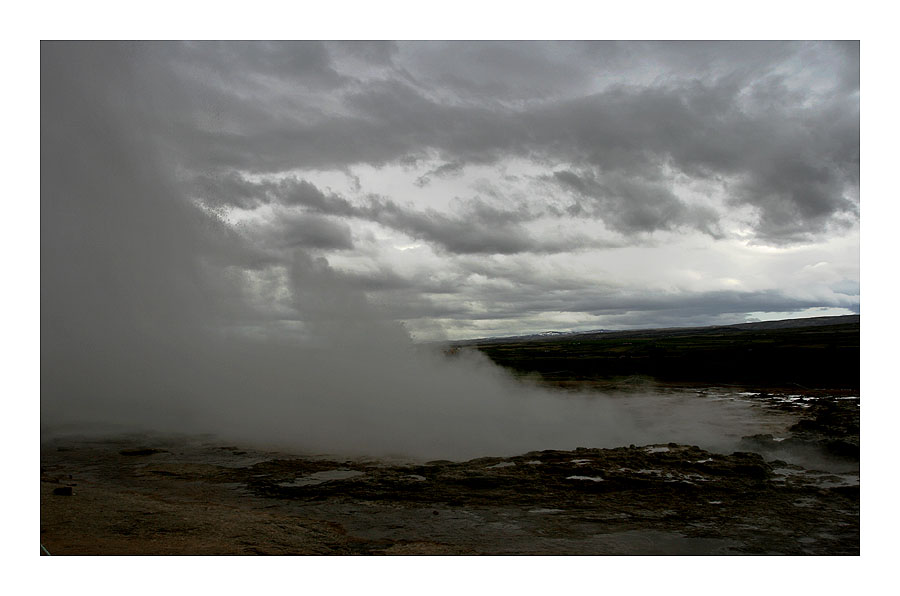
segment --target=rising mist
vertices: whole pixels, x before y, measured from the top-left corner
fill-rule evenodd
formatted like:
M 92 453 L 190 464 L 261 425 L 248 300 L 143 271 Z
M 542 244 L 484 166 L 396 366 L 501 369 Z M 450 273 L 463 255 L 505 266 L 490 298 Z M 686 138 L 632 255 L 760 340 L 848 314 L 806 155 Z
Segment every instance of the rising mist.
M 723 411 L 698 407 L 696 403 L 668 403 L 670 409 L 658 413 L 659 401 L 556 393 L 523 384 L 475 354 L 452 359 L 413 343 L 403 328 L 385 316 L 313 251 L 298 247 L 289 266 L 280 268 L 298 316 L 292 326 L 277 325 L 253 306 L 251 273 L 267 270 L 266 260 L 216 214 L 193 202 L 183 182 L 182 157 L 203 146 L 203 138 L 185 138 L 178 133 L 185 114 L 178 107 L 198 101 L 181 83 L 160 44 L 41 44 L 41 432 L 106 423 L 157 431 L 215 433 L 229 439 L 332 453 L 454 458 L 521 453 L 531 449 L 617 446 L 674 440 L 708 445 L 730 441 L 717 425 Z

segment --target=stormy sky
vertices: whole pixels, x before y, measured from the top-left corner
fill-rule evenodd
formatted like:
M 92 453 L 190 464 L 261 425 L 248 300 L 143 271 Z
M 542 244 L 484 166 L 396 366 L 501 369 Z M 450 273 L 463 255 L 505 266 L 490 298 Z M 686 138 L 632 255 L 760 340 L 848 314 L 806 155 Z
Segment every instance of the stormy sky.
M 129 204 L 123 215 L 155 231 L 144 238 L 134 284 L 110 280 L 147 307 L 215 311 L 222 325 L 237 333 L 300 334 L 313 322 L 353 315 L 358 301 L 388 321 L 400 322 L 416 340 L 451 339 L 555 330 L 702 325 L 788 317 L 859 313 L 859 43 L 853 42 L 303 42 L 285 43 L 242 42 L 42 44 L 42 182 L 63 192 L 67 168 L 90 167 L 106 172 L 96 184 L 120 184 Z M 153 277 L 139 271 L 181 251 L 196 263 L 179 274 L 217 279 L 218 290 L 154 304 Z M 51 256 L 57 246 L 71 260 L 71 247 L 58 238 L 77 233 L 60 211 L 86 209 L 74 195 L 65 201 L 42 191 L 42 250 Z M 162 212 L 125 177 L 149 176 L 179 204 Z M 101 204 L 84 226 L 119 226 L 115 244 L 125 255 L 136 238 Z M 122 146 L 101 157 L 79 149 L 78 136 L 101 135 Z M 45 130 L 50 111 L 65 124 Z M 116 173 L 118 158 L 137 171 Z M 204 234 L 178 232 L 196 225 L 201 220 Z M 304 288 L 304 277 L 331 289 Z
M 655 402 L 596 395 L 565 396 L 519 383 L 475 353 L 449 360 L 429 341 L 556 330 L 699 325 L 859 311 L 859 52 L 854 43 L 481 43 L 43 42 L 40 66 L 40 362 L 42 431 L 96 425 L 217 434 L 230 440 L 283 445 L 316 452 L 451 458 L 523 453 L 529 450 L 679 441 L 722 446 L 729 440 L 715 421 L 730 417 L 716 407 L 669 403 L 661 417 Z
M 40 43 L 40 420 L 95 417 L 121 399 L 130 419 L 183 419 L 176 406 L 212 388 L 218 392 L 198 409 L 207 415 L 233 410 L 217 427 L 253 424 L 259 437 L 293 426 L 319 435 L 320 446 L 379 423 L 385 449 L 423 441 L 434 447 L 434 418 L 449 419 L 432 398 L 421 409 L 407 397 L 385 410 L 415 423 L 412 430 L 391 426 L 388 414 L 348 428 L 347 417 L 366 418 L 360 399 L 336 394 L 329 420 L 308 421 L 325 409 L 321 399 L 304 408 L 283 406 L 296 360 L 283 355 L 292 338 L 324 337 L 346 351 L 347 342 L 360 344 L 367 357 L 406 348 L 406 332 L 423 341 L 555 330 L 705 324 L 859 311 L 859 44 L 826 42 L 450 43 Z M 331 359 L 304 361 L 297 384 L 306 394 L 311 369 L 329 391 L 354 375 L 371 395 L 421 394 L 465 378 L 458 369 L 431 369 L 399 388 L 397 359 L 341 369 Z M 760 10 L 723 10 L 723 21 L 759 27 L 738 33 L 749 37 L 855 37 L 861 11 L 833 10 L 840 25 L 821 32 L 796 27 L 829 11 L 776 5 Z M 497 456 L 490 442 L 511 412 L 507 400 L 481 425 L 466 419 L 432 451 L 463 443 Z M 893 121 L 894 105 L 880 104 L 887 63 L 866 71 L 868 140 Z M 96 30 L 95 15 L 77 6 L 48 36 L 120 37 L 123 31 Z M 893 217 L 871 218 L 882 203 L 867 203 L 869 232 L 866 257 L 890 254 Z M 679 20 L 659 22 L 649 35 L 715 37 L 732 25 L 697 31 Z M 479 381 L 453 390 L 495 394 L 498 382 L 481 364 L 464 369 Z M 892 170 L 890 145 L 867 153 L 867 182 Z M 233 17 L 281 21 L 285 38 L 310 19 L 298 13 L 281 20 L 241 9 Z M 891 370 L 890 351 L 870 350 L 862 363 L 868 373 Z M 888 30 L 867 40 L 867 65 L 875 54 L 889 55 Z M 644 37 L 642 8 L 625 20 L 633 37 Z M 140 12 L 129 22 L 172 21 L 171 15 Z M 883 282 L 884 265 L 867 274 L 867 288 Z M 573 417 L 557 413 L 555 419 L 571 437 Z M 497 24 L 485 23 L 475 37 L 490 37 Z M 225 11 L 203 7 L 198 22 Z M 342 14 L 330 37 L 345 37 Z M 593 13 L 585 37 L 605 19 Z M 439 35 L 455 38 L 458 20 Z M 545 439 L 535 447 L 572 447 Z M 570 17 L 540 13 L 539 22 Z M 604 432 L 624 427 L 621 415 Z M 870 309 L 880 294 L 866 291 Z M 161 37 L 149 30 L 126 36 Z M 51 19 L 44 13 L 19 24 Z M 548 34 L 539 24 L 529 38 Z M 193 36 L 184 29 L 162 37 Z M 546 422 L 546 408 L 531 411 Z M 238 398 L 255 409 L 233 407 Z M 357 441 L 375 443 L 364 431 Z M 418 20 L 406 35 L 418 36 Z

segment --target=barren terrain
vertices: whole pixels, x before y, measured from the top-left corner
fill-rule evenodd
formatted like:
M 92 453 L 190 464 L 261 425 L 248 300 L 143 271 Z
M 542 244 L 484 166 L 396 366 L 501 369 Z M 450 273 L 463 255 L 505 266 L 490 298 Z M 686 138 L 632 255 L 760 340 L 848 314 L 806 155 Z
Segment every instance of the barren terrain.
M 507 458 L 491 457 L 462 462 L 391 462 L 260 451 L 217 442 L 214 438 L 137 435 L 100 438 L 60 437 L 43 443 L 41 462 L 41 542 L 53 554 L 852 554 L 859 553 L 858 399 L 841 397 L 765 395 L 766 407 L 784 409 L 786 427 L 781 436 L 763 435 L 745 439 L 746 451 L 722 454 L 677 444 L 534 452 Z

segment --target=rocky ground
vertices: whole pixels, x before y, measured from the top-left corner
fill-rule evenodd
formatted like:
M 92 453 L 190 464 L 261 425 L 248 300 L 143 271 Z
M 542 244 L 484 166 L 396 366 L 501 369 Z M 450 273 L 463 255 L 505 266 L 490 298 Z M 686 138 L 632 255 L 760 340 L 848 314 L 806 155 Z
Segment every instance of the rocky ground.
M 59 438 L 43 442 L 41 460 L 41 543 L 52 554 L 767 554 L 859 555 L 859 400 L 850 396 L 756 394 L 749 398 L 796 413 L 795 423 L 778 436 L 760 435 L 745 438 L 740 451 L 725 455 L 679 444 L 532 452 L 514 457 L 420 463 L 332 459 L 252 450 L 201 438 L 136 435 L 111 438 Z

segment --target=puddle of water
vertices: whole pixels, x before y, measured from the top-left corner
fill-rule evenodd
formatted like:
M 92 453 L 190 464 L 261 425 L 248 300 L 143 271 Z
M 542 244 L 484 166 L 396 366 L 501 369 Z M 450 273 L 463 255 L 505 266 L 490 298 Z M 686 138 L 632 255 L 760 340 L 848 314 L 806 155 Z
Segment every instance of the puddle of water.
M 566 478 L 568 480 L 583 480 L 597 482 L 601 482 L 605 480 L 600 477 L 594 477 L 574 475 Z
M 365 474 L 362 472 L 343 469 L 337 469 L 327 471 L 317 472 L 308 476 L 298 478 L 291 482 L 279 483 L 278 486 L 283 487 L 297 487 L 317 485 L 330 481 L 348 479 Z
M 668 532 L 653 530 L 631 530 L 629 531 L 596 535 L 592 537 L 593 546 L 605 554 L 612 555 L 720 555 L 737 554 L 731 548 L 739 544 L 732 540 L 712 538 L 691 538 L 676 532 Z
M 657 447 L 647 447 L 646 450 L 647 453 L 656 453 L 669 452 L 671 448 L 663 446 L 659 446 Z
M 500 462 L 500 463 L 490 466 L 489 466 L 485 469 L 493 469 L 510 467 L 514 467 L 516 464 L 513 462 Z

